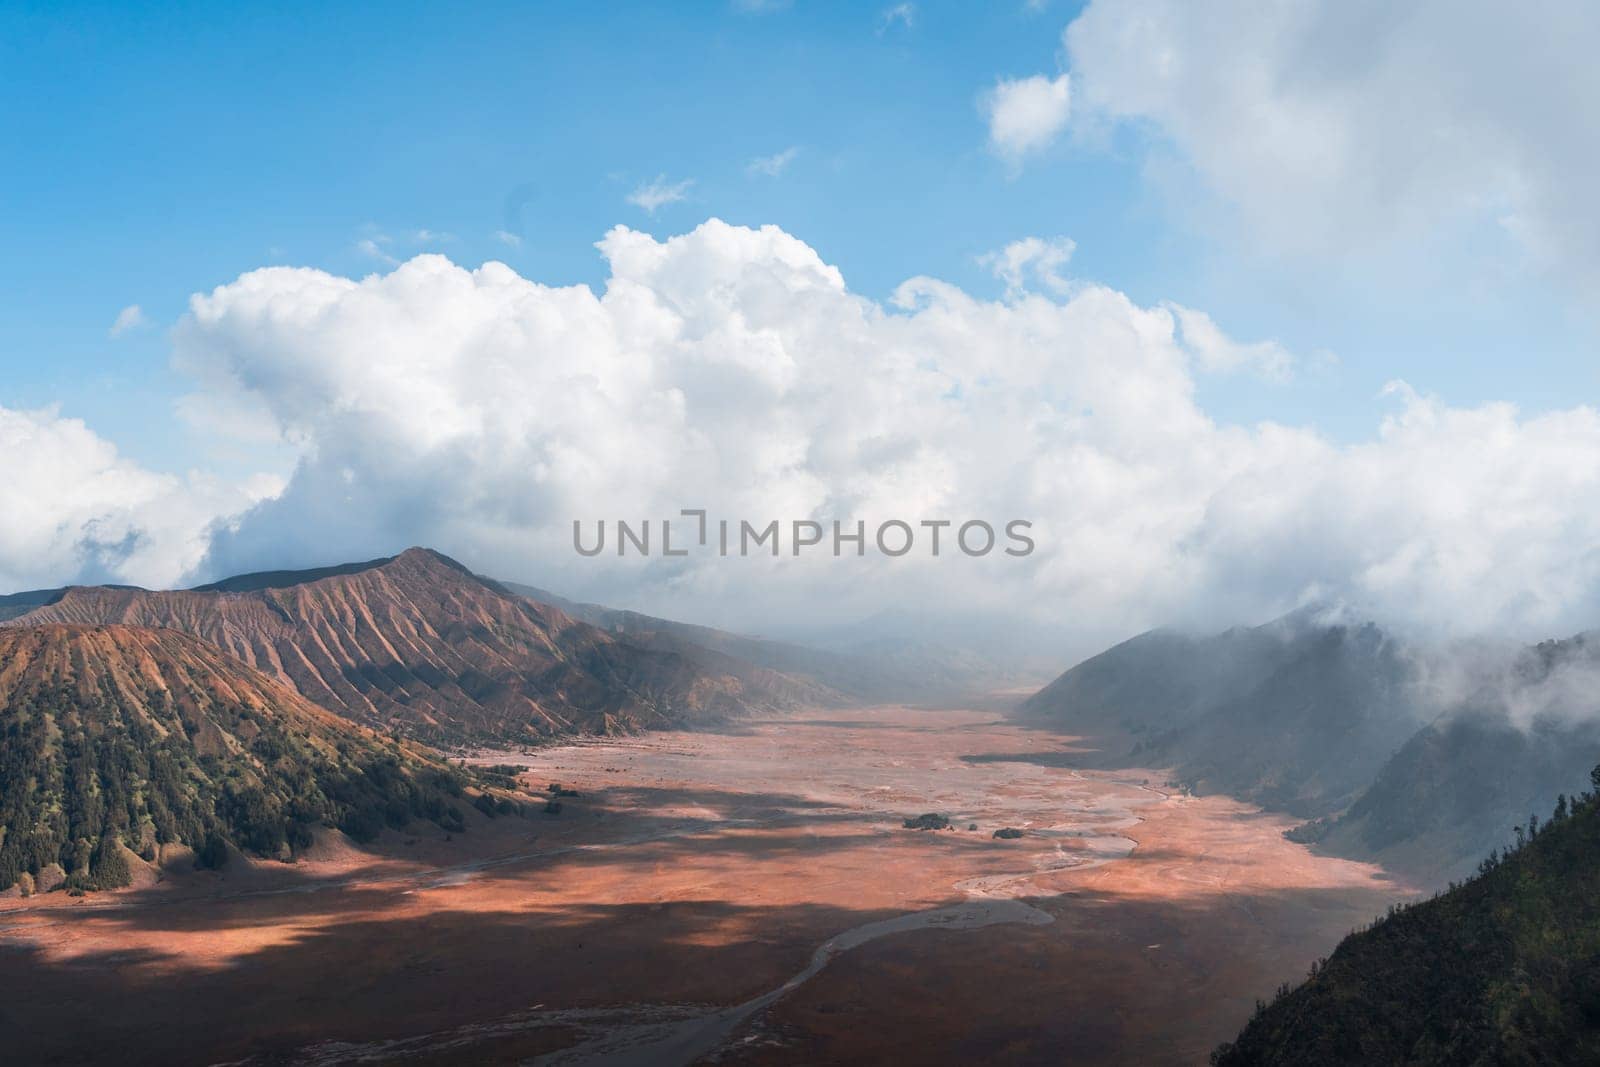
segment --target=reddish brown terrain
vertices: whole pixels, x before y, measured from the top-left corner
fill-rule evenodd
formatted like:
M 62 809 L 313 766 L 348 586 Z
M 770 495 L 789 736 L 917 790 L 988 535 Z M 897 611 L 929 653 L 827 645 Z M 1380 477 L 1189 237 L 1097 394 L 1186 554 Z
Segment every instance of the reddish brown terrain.
M 325 842 L 298 864 L 237 862 L 222 873 L 172 870 L 162 884 L 71 900 L 60 893 L 0 902 L 0 1024 L 15 1062 L 502 1063 L 1196 1063 L 1247 1019 L 1251 1006 L 1405 891 L 1372 866 L 1316 856 L 1280 836 L 1289 821 L 1223 798 L 1170 795 L 1159 771 L 1076 771 L 1068 744 L 980 711 L 923 711 L 886 707 L 755 720 L 721 730 L 588 740 L 537 751 L 524 781 L 540 792 L 552 781 L 579 792 L 556 814 L 488 820 L 471 811 L 467 833 L 388 833 L 367 852 Z M 930 811 L 950 816 L 950 830 L 905 830 L 902 819 Z M 1015 841 L 991 836 L 1005 826 L 1023 832 Z
M 314 705 L 281 683 L 184 633 L 146 628 L 47 626 L 0 630 L 0 894 L 15 896 L 57 888 L 89 890 L 156 883 L 165 868 L 192 869 L 196 851 L 213 838 L 222 863 L 229 845 L 285 859 L 311 845 L 310 825 L 341 826 L 362 837 L 377 835 L 386 819 L 402 827 L 419 816 L 458 825 L 456 811 L 478 799 L 480 788 L 467 795 L 468 776 L 448 767 L 427 749 L 386 738 Z M 503 789 L 482 801 L 492 810 Z M 340 838 L 339 831 L 324 829 L 324 839 Z
M 607 732 L 715 719 L 742 712 L 824 702 L 833 697 L 824 687 L 709 651 L 644 647 L 573 619 L 558 609 L 513 594 L 428 549 L 415 549 L 359 568 L 337 568 L 306 582 L 264 574 L 260 583 L 236 580 L 244 589 L 161 591 L 108 587 L 75 587 L 8 624 L 116 624 L 177 629 L 204 639 L 248 664 L 285 681 L 311 701 L 363 723 L 436 743 L 491 739 L 521 743 L 564 732 Z
M 203 718 L 210 696 L 257 709 L 274 708 L 310 737 L 333 730 L 351 734 L 350 725 L 258 671 L 244 667 L 208 643 L 176 631 L 117 625 L 76 625 L 54 624 L 23 628 L 0 628 L 0 706 L 11 706 L 21 699 L 66 684 L 71 703 L 82 706 L 114 696 L 138 708 L 141 716 L 151 716 L 152 692 L 165 696 L 181 716 Z M 151 721 L 157 730 L 167 729 L 162 723 Z

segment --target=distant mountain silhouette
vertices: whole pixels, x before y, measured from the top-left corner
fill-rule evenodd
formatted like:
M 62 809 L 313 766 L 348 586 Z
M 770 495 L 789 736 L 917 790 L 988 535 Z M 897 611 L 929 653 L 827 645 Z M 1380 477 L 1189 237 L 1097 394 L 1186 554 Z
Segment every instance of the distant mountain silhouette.
M 54 602 L 64 595 L 68 587 L 37 590 L 0 595 L 0 622 L 19 617 L 37 608 Z M 116 589 L 137 589 L 132 586 L 107 586 Z
M 1382 765 L 1422 722 L 1406 688 L 1408 668 L 1397 644 L 1374 625 L 1327 624 L 1303 611 L 1259 627 L 1234 629 L 1213 636 L 1192 636 L 1169 631 L 1149 632 L 1074 667 L 1022 705 L 1020 715 L 1062 731 L 1107 739 L 1106 759 L 1174 767 L 1178 778 L 1200 792 L 1222 792 L 1308 817 L 1334 812 L 1353 800 Z
M 656 617 L 638 612 L 575 601 L 543 589 L 512 582 L 500 582 L 508 590 L 541 603 L 554 605 L 576 618 L 632 641 L 670 650 L 698 647 L 795 678 L 804 678 L 832 693 L 831 703 L 845 698 L 891 701 L 933 698 L 950 692 L 950 678 L 936 676 L 921 665 L 904 664 L 885 654 L 852 655 Z
M 1507 841 L 1513 826 L 1525 823 L 1531 813 L 1550 811 L 1559 792 L 1569 790 L 1600 757 L 1600 645 L 1584 635 L 1562 641 L 1549 641 L 1523 651 L 1505 677 L 1498 677 L 1420 729 L 1380 769 L 1370 787 L 1341 816 L 1302 827 L 1294 836 L 1336 853 L 1378 860 L 1392 869 L 1429 884 L 1467 873 L 1490 848 Z
M 1600 643 L 1583 636 L 1528 648 L 1507 669 L 1455 704 L 1443 707 L 1422 687 L 1416 653 L 1372 624 L 1332 623 L 1304 610 L 1262 626 L 1202 636 L 1159 630 L 1136 637 L 1074 667 L 1024 703 L 1018 713 L 1027 720 L 1089 738 L 1101 751 L 1084 758 L 1104 764 L 1169 766 L 1178 780 L 1200 792 L 1222 792 L 1310 820 L 1289 836 L 1338 855 L 1374 860 L 1421 884 L 1437 884 L 1468 871 L 1532 812 L 1549 810 L 1563 784 L 1579 778 L 1600 759 Z

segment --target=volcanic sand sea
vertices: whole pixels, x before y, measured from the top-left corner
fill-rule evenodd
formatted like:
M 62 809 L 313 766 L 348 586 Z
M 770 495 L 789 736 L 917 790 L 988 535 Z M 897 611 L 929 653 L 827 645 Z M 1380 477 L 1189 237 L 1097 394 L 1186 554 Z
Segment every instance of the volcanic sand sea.
M 311 863 L 238 865 L 223 874 L 179 874 L 156 886 L 74 899 L 58 894 L 0 902 L 0 1026 L 15 1062 L 592 1063 L 1196 1063 L 1244 1022 L 1254 1004 L 1408 890 L 1369 865 L 1316 856 L 1280 836 L 1293 821 L 1221 797 L 1191 798 L 1165 789 L 1161 770 L 1074 770 L 1071 740 L 1014 725 L 989 711 L 883 707 L 742 722 L 722 732 L 674 732 L 572 743 L 524 754 L 479 753 L 482 763 L 524 762 L 533 790 L 554 782 L 579 791 L 556 816 L 473 818 L 467 835 L 392 836 L 377 855 L 325 844 Z M 949 815 L 952 830 L 907 831 L 901 820 L 927 811 Z M 1016 841 L 991 837 L 1007 825 L 1025 831 Z

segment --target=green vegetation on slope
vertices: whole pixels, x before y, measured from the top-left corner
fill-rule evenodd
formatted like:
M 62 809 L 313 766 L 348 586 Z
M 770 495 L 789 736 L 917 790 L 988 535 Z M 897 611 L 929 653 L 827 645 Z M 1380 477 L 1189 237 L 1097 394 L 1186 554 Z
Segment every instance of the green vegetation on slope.
M 287 859 L 310 844 L 315 826 L 334 826 L 361 842 L 420 818 L 461 830 L 462 774 L 352 726 L 205 644 L 176 632 L 119 627 L 46 627 L 0 633 L 0 889 L 37 884 L 50 865 L 59 865 L 70 888 L 97 889 L 129 884 L 128 851 L 153 861 L 162 845 L 192 846 L 203 865 L 225 862 L 229 845 L 260 856 Z
M 1395 908 L 1368 929 L 1352 934 L 1296 988 L 1283 988 L 1271 1005 L 1263 1004 L 1237 1039 L 1212 1054 L 1215 1065 L 1600 1063 L 1600 796 L 1591 791 L 1570 802 L 1562 796 L 1550 822 L 1517 829 L 1517 847 L 1484 860 L 1476 877 L 1429 900 Z M 1590 777 L 1600 791 L 1600 767 Z

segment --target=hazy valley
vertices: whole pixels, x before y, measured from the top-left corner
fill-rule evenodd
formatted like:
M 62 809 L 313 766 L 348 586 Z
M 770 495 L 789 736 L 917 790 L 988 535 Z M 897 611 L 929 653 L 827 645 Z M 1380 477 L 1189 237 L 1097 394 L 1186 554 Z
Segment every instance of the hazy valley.
M 1370 624 L 1328 620 L 1314 611 L 1210 636 L 1155 630 L 1088 659 L 1042 688 L 971 697 L 994 677 L 981 670 L 917 678 L 907 663 L 750 637 L 589 605 L 480 577 L 438 553 L 416 548 L 393 558 L 310 571 L 252 574 L 181 592 L 82 586 L 12 597 L 0 633 L 0 965 L 14 994 L 0 1012 L 37 1021 L 21 1050 L 31 1062 L 74 1062 L 133 1047 L 144 1062 L 801 1062 L 967 1058 L 1001 1062 L 1192 1063 L 1235 1034 L 1257 1001 L 1331 951 L 1345 932 L 1474 868 L 1525 820 L 1585 786 L 1600 740 L 1585 709 L 1592 652 L 1581 637 L 1512 654 L 1441 696 L 1440 661 Z M 213 1021 L 202 1033 L 177 1022 L 199 1004 Z M 1258 1046 L 1259 1021 L 1232 1056 Z

